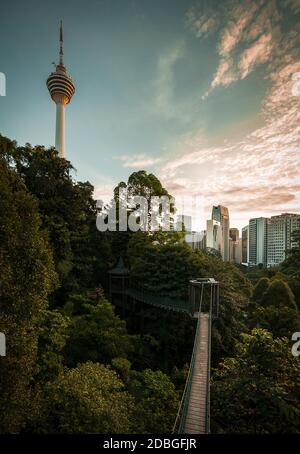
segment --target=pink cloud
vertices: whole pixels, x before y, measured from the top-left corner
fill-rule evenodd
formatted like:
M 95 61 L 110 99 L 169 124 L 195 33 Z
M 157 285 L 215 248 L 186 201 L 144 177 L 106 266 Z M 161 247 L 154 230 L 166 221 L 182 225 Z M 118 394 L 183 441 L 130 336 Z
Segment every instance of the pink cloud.
M 255 66 L 264 63 L 268 61 L 271 55 L 273 47 L 272 38 L 272 34 L 270 33 L 261 36 L 252 46 L 248 48 L 241 54 L 239 64 L 240 78 L 243 79 L 253 70 Z
M 292 96 L 292 90 L 293 81 L 292 74 L 300 71 L 300 55 L 294 62 L 278 66 L 269 74 L 273 83 L 262 106 L 262 126 L 256 129 L 239 141 L 227 141 L 224 146 L 210 147 L 204 146 L 202 133 L 199 138 L 196 134 L 187 141 L 183 141 L 179 148 L 178 157 L 165 163 L 160 170 L 160 177 L 167 188 L 172 186 L 172 194 L 177 195 L 176 183 L 180 184 L 180 197 L 185 192 L 186 197 L 199 196 L 207 210 L 202 217 L 202 222 L 210 215 L 209 211 L 213 203 L 223 203 L 229 207 L 233 220 L 240 228 L 251 216 L 258 216 L 287 211 L 300 212 L 300 120 L 299 97 Z

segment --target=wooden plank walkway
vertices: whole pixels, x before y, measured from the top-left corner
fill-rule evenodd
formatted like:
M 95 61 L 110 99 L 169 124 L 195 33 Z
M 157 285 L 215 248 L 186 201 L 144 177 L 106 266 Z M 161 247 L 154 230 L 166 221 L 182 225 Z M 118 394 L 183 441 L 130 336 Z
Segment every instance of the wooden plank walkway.
M 209 363 L 208 359 L 209 351 L 209 341 L 208 337 L 209 333 L 209 314 L 201 313 L 200 316 L 200 333 L 196 347 L 194 371 L 193 372 L 190 396 L 184 430 L 184 434 L 202 434 L 206 433 L 205 421 L 206 417 L 206 400 L 208 372 Z

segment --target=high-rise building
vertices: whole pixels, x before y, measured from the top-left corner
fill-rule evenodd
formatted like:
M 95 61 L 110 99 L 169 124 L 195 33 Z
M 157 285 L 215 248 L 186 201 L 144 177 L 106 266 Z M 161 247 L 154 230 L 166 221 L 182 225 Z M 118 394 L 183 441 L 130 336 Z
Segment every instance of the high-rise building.
M 233 247 L 234 243 L 231 237 L 229 237 L 229 260 L 230 262 L 234 262 L 234 254 Z
M 266 267 L 267 263 L 267 246 L 268 226 L 269 218 L 259 217 L 261 218 L 254 218 L 250 219 L 249 224 L 249 265 L 253 266 L 261 264 Z
M 223 244 L 222 227 L 220 222 L 213 219 L 211 220 L 207 220 L 206 239 L 206 248 L 209 250 L 215 250 L 219 252 L 221 256 L 222 255 L 223 249 Z
M 238 264 L 242 262 L 242 241 L 239 237 L 239 230 L 236 228 L 230 228 L 229 233 L 229 258 L 230 262 L 237 263 L 239 263 Z
M 242 239 L 240 238 L 235 242 L 234 246 L 234 250 L 233 253 L 234 261 L 235 263 L 240 264 L 242 263 Z
M 249 227 L 248 225 L 242 228 L 242 263 L 248 265 L 249 259 Z
M 229 231 L 229 237 L 234 241 L 240 240 L 239 239 L 239 229 L 237 228 L 230 228 Z
M 222 243 L 221 254 L 224 261 L 229 261 L 229 213 L 228 208 L 227 208 L 223 206 L 219 205 L 217 206 L 213 206 L 212 213 L 212 220 L 214 220 L 220 223 L 222 232 Z
M 294 214 L 284 213 L 284 214 L 273 216 L 270 219 L 268 227 L 268 236 L 267 259 L 267 266 L 275 266 L 279 264 L 284 261 L 288 254 L 288 251 L 293 248 L 292 235 L 293 231 L 300 229 L 300 214 Z
M 175 225 L 175 230 L 180 231 L 184 230 L 186 233 L 192 232 L 192 216 L 188 215 L 177 215 Z
M 55 67 L 55 72 L 51 73 L 47 80 L 47 85 L 50 95 L 56 106 L 56 135 L 55 148 L 58 150 L 60 158 L 65 156 L 65 105 L 69 104 L 75 91 L 75 86 L 64 65 L 63 42 L 63 28 L 61 22 L 60 31 L 60 42 L 59 63 Z
M 185 234 L 185 240 L 193 250 L 205 250 L 206 248 L 206 232 L 205 230 L 200 232 L 193 231 Z

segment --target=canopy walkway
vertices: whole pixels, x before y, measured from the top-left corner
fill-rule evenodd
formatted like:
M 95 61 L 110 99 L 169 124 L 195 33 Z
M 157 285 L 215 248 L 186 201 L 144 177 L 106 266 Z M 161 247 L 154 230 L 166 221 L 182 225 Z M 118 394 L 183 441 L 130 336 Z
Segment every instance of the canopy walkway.
M 154 306 L 165 309 L 179 312 L 183 312 L 191 314 L 192 309 L 190 306 L 189 301 L 182 300 L 178 298 L 174 297 L 175 298 L 164 296 L 160 296 L 156 294 L 149 292 L 145 290 L 141 287 L 139 288 L 135 286 L 131 286 L 125 290 L 126 294 L 130 297 L 138 301 Z
M 209 402 L 209 358 L 210 354 L 209 349 L 209 331 L 210 319 L 209 314 L 204 314 L 200 313 L 198 319 L 199 331 L 196 339 L 195 340 L 195 356 L 191 381 L 189 396 L 186 400 L 187 404 L 186 413 L 185 417 L 182 416 L 181 421 L 182 431 L 187 434 L 200 433 L 204 433 L 209 432 L 209 410 L 208 406 Z
M 210 369 L 211 347 L 211 332 L 212 320 L 218 316 L 219 290 L 219 283 L 212 278 L 197 278 L 189 281 L 189 298 L 187 301 L 176 298 L 157 295 L 148 291 L 141 286 L 134 284 L 128 280 L 126 285 L 124 279 L 117 281 L 118 285 L 115 289 L 119 294 L 125 295 L 134 300 L 157 307 L 189 314 L 192 317 L 197 318 L 197 324 L 192 355 L 188 374 L 180 405 L 173 429 L 173 433 L 186 434 L 202 434 L 209 433 L 210 429 Z M 124 266 L 123 262 L 119 262 L 118 266 L 110 273 L 115 277 L 128 277 L 129 272 Z M 112 291 L 112 284 L 110 288 Z

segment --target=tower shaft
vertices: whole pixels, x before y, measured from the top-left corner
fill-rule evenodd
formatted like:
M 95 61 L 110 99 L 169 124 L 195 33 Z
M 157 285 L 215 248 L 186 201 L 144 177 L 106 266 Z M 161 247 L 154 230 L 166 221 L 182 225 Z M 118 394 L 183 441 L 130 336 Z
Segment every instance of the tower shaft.
M 59 39 L 60 43 L 59 58 L 59 64 L 55 65 L 55 71 L 51 73 L 47 80 L 47 85 L 50 95 L 56 106 L 56 133 L 55 146 L 61 158 L 65 158 L 65 105 L 69 104 L 75 91 L 75 86 L 64 65 L 63 38 L 63 28 L 61 22 L 60 31 L 60 35 Z
M 61 158 L 65 158 L 65 105 L 61 103 L 57 103 L 56 106 L 56 136 L 55 147 L 58 151 Z

